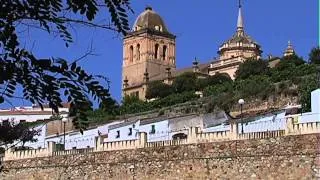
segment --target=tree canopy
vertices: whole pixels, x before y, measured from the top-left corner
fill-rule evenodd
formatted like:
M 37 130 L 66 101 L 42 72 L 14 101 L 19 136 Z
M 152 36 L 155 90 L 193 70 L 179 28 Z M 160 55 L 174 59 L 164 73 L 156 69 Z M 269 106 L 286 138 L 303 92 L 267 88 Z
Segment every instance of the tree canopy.
M 238 69 L 235 74 L 236 75 L 236 79 L 245 79 L 251 77 L 249 76 L 262 75 L 266 75 L 269 71 L 268 62 L 260 59 L 259 60 L 255 59 L 249 59 L 244 62 L 245 63 L 240 64 Z
M 315 47 L 314 49 L 313 47 L 309 54 L 309 62 L 313 64 L 320 64 L 320 47 Z
M 158 98 L 163 98 L 173 93 L 174 92 L 172 87 L 170 85 L 166 84 L 161 81 L 153 81 L 148 84 L 148 85 L 146 93 L 146 97 L 147 99 Z
M 90 100 L 105 101 L 110 97 L 108 86 L 100 84 L 107 79 L 98 75 L 93 75 L 88 73 L 77 64 L 77 60 L 67 60 L 60 57 L 56 57 L 53 53 L 52 58 L 46 57 L 39 57 L 30 50 L 23 46 L 19 32 L 24 26 L 31 30 L 33 28 L 42 30 L 46 32 L 50 35 L 61 37 L 67 48 L 73 40 L 72 35 L 69 30 L 73 24 L 79 24 L 92 27 L 98 27 L 115 31 L 125 35 L 129 28 L 127 15 L 131 10 L 129 0 L 107 0 L 103 1 L 89 0 L 78 1 L 70 0 L 11 0 L 9 1 L 1 1 L 0 10 L 0 95 L 0 103 L 9 102 L 13 98 L 19 98 L 27 100 L 34 104 L 40 105 L 47 104 L 58 114 L 58 107 L 62 107 L 62 102 L 65 101 L 77 106 L 74 122 L 77 127 L 81 129 L 85 128 L 87 119 L 85 113 L 84 105 Z M 106 12 L 110 13 L 112 24 L 107 23 L 100 24 L 94 21 L 99 12 L 103 14 Z M 15 92 L 18 87 L 22 87 L 23 93 L 22 97 L 16 97 Z
M 18 142 L 22 142 L 22 145 L 29 141 L 34 142 L 37 140 L 33 137 L 36 135 L 39 135 L 40 131 L 35 129 L 34 129 L 27 124 L 29 123 L 21 123 L 17 124 L 12 122 L 7 121 L 0 124 L 0 146 L 5 145 L 12 144 L 17 141 Z
M 181 75 L 176 77 L 173 82 L 172 87 L 174 88 L 175 92 L 180 93 L 188 91 L 191 91 L 196 90 L 197 77 L 195 73 L 191 72 L 186 72 Z

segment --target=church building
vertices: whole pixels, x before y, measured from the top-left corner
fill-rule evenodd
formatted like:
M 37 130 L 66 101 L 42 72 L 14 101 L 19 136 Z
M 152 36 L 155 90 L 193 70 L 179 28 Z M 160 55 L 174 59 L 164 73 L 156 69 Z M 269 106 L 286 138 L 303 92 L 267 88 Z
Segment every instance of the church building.
M 213 60 L 209 60 L 208 63 L 200 64 L 197 59 L 194 60 L 191 67 L 176 69 L 176 44 L 175 42 L 176 36 L 170 32 L 160 15 L 155 12 L 151 7 L 146 7 L 144 11 L 138 16 L 131 31 L 124 37 L 123 46 L 122 88 L 122 92 L 123 96 L 130 95 L 134 95 L 145 101 L 145 96 L 147 88 L 149 82 L 159 80 L 170 85 L 174 78 L 186 72 L 194 72 L 201 78 L 214 75 L 217 73 L 223 73 L 228 74 L 233 80 L 235 77 L 235 73 L 241 63 L 248 59 L 260 59 L 262 53 L 261 46 L 248 35 L 245 31 L 241 4 L 239 3 L 238 17 L 236 30 L 233 36 L 222 44 L 218 50 L 218 58 Z M 284 55 L 295 53 L 290 43 Z

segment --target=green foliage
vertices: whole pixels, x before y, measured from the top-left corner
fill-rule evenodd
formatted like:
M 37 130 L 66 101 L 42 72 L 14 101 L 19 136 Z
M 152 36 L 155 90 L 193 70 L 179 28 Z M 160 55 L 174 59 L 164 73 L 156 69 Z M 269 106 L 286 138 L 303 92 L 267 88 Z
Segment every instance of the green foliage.
M 196 90 L 197 84 L 197 77 L 195 73 L 191 72 L 186 72 L 179 76 L 174 79 L 172 86 L 176 93 L 180 93 L 188 91 L 192 91 Z
M 235 88 L 237 92 L 238 97 L 241 98 L 256 97 L 260 97 L 265 98 L 265 96 L 269 95 L 272 89 L 273 89 L 273 85 L 270 79 L 270 77 L 266 76 L 251 76 L 250 78 L 242 80 L 239 80 L 235 82 Z
M 302 106 L 303 113 L 304 112 L 310 112 L 311 110 L 311 92 L 316 89 L 318 88 L 317 85 L 317 78 L 315 73 L 304 78 L 303 80 L 299 86 L 298 90 L 299 94 L 299 99 Z
M 17 87 L 22 87 L 23 91 L 22 98 L 27 100 L 34 104 L 39 104 L 42 108 L 43 104 L 47 104 L 58 114 L 58 107 L 62 106 L 62 96 L 65 96 L 68 102 L 77 107 L 74 111 L 76 117 L 74 120 L 75 126 L 81 129 L 85 128 L 87 123 L 86 110 L 87 112 L 86 102 L 91 98 L 95 101 L 105 101 L 110 97 L 109 88 L 101 85 L 101 81 L 107 80 L 101 76 L 92 75 L 88 73 L 78 65 L 76 60 L 70 63 L 66 60 L 62 58 L 39 58 L 21 44 L 17 27 L 19 24 L 19 29 L 26 27 L 29 32 L 32 28 L 45 30 L 49 35 L 53 35 L 61 37 L 67 48 L 73 40 L 69 28 L 74 24 L 78 24 L 93 27 L 99 27 L 116 31 L 125 34 L 130 29 L 128 23 L 127 12 L 132 11 L 128 0 L 107 0 L 97 3 L 96 1 L 52 0 L 39 0 L 35 1 L 27 0 L 20 0 L 18 1 L 1 1 L 0 12 L 0 83 L 0 103 L 6 101 L 10 103 L 10 99 L 13 98 Z M 104 10 L 109 11 L 113 24 L 109 25 L 105 25 L 97 24 L 94 20 L 98 13 Z M 100 8 L 104 6 L 108 8 Z
M 320 64 L 320 47 L 318 46 L 319 47 L 312 48 L 312 49 L 309 54 L 309 62 L 313 64 Z
M 303 59 L 304 58 L 299 57 L 295 54 L 292 54 L 294 55 L 282 57 L 281 61 L 276 65 L 275 69 L 279 70 L 280 71 L 285 70 L 283 69 L 287 69 L 287 67 L 294 66 L 299 66 L 306 63 L 305 62 Z
M 228 74 L 224 73 L 218 73 L 212 76 L 208 76 L 210 77 L 198 79 L 197 84 L 197 89 L 199 90 L 203 90 L 207 87 L 228 82 L 232 82 L 232 80 L 230 76 Z
M 120 107 L 120 114 L 132 114 L 147 111 L 151 108 L 147 106 L 147 102 L 145 102 L 141 100 L 136 96 L 128 96 L 128 95 L 123 98 L 122 105 Z
M 147 99 L 158 98 L 163 98 L 173 93 L 173 89 L 172 86 L 169 85 L 164 83 L 161 81 L 153 81 L 148 84 L 148 87 L 146 93 L 146 97 Z
M 260 59 L 259 60 L 253 59 L 249 59 L 244 62 L 245 63 L 240 64 L 239 68 L 238 69 L 235 74 L 236 74 L 236 79 L 245 79 L 251 77 L 249 76 L 263 75 L 267 75 L 269 72 L 268 62 Z
M 187 91 L 182 93 L 176 94 L 172 94 L 164 98 L 153 101 L 149 103 L 150 107 L 152 107 L 152 109 L 159 108 L 161 108 L 171 106 L 177 104 L 182 103 L 193 100 L 199 98 L 199 96 L 194 93 L 196 92 L 192 91 Z
M 27 123 L 23 123 L 15 124 L 11 122 L 7 122 L 5 123 L 1 123 L 0 126 L 0 145 L 6 145 L 14 143 L 16 141 L 22 142 L 23 146 L 27 141 L 35 142 L 34 136 L 39 135 L 40 130 L 36 130 L 30 127 Z
M 280 63 L 279 69 L 278 66 L 272 69 L 271 70 L 271 78 L 273 82 L 278 82 L 288 80 L 293 80 L 299 77 L 315 73 L 316 71 L 316 66 L 314 65 L 306 64 L 298 65 L 298 66 L 293 63 L 284 62 L 284 64 L 280 64 L 281 62 Z
M 211 86 L 206 87 L 203 92 L 204 96 L 218 96 L 223 93 L 225 92 L 229 92 L 233 91 L 233 83 L 232 81 L 230 82 L 227 81 L 221 84 L 218 84 Z
M 103 100 L 102 101 L 99 106 L 99 108 L 103 110 L 103 111 L 111 116 L 114 116 L 119 114 L 119 106 L 117 102 L 113 99 L 110 97 L 108 98 L 107 98 Z
M 120 112 L 123 114 L 131 114 L 148 111 L 156 109 L 161 109 L 161 108 L 170 106 L 185 102 L 199 98 L 200 97 L 193 92 L 187 92 L 189 91 L 177 94 L 172 94 L 166 97 L 155 100 L 151 102 L 145 102 L 138 99 L 137 97 L 133 96 L 127 96 L 125 97 L 121 107 L 120 108 Z

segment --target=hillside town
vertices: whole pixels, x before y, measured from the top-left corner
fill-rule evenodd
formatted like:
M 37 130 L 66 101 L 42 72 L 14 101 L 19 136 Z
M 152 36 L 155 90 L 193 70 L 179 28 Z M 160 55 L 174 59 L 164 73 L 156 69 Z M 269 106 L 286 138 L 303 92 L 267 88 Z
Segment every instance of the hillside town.
M 101 87 L 96 77 L 88 74 L 75 62 L 69 65 L 62 59 L 51 61 L 52 68 L 45 68 L 46 61 L 36 62 L 35 58 L 29 55 L 30 59 L 39 75 L 22 81 L 16 80 L 22 86 L 24 98 L 30 100 L 32 105 L 0 109 L 0 147 L 0 179 L 176 179 L 248 179 L 320 179 L 320 158 L 319 154 L 320 120 L 320 48 L 312 48 L 308 62 L 297 54 L 293 44 L 289 40 L 282 54 L 262 56 L 263 46 L 247 34 L 244 18 L 245 6 L 239 1 L 234 33 L 217 48 L 217 57 L 200 62 L 197 58 L 190 60 L 190 67 L 177 68 L 176 45 L 176 35 L 171 32 L 164 19 L 149 5 L 135 18 L 134 24 L 127 33 L 121 26 L 128 23 L 112 20 L 117 26 L 119 32 L 123 32 L 123 49 L 121 91 L 122 100 L 119 104 L 111 96 L 108 89 Z M 28 74 L 17 69 L 15 74 L 7 77 L 4 72 L 11 66 L 4 66 L 1 71 L 0 83 L 6 82 L 3 93 L 0 97 L 0 104 L 6 101 L 8 97 L 14 97 L 16 83 L 15 78 Z M 57 27 L 67 44 L 71 42 L 66 28 L 60 24 L 65 21 L 57 21 Z M 119 19 L 126 19 L 121 11 L 123 4 L 116 3 Z M 91 99 L 100 99 L 98 107 L 92 108 Z M 87 12 L 86 16 L 89 20 L 95 16 Z M 61 73 L 56 84 L 54 77 Z M 47 75 L 40 68 L 50 71 Z M 75 12 L 78 7 L 71 3 Z M 27 65 L 18 63 L 18 68 Z M 65 101 L 57 96 L 66 96 Z M 52 9 L 59 9 L 61 5 L 57 5 Z

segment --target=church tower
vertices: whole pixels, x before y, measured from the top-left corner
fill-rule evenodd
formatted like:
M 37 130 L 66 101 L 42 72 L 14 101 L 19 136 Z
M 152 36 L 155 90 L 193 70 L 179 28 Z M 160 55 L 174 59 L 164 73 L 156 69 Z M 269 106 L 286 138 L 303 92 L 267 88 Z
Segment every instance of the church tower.
M 134 95 L 143 100 L 145 99 L 145 94 L 148 82 L 154 77 L 166 73 L 168 68 L 174 71 L 176 67 L 175 36 L 169 32 L 162 18 L 150 7 L 146 7 L 144 11 L 138 16 L 133 26 L 132 30 L 128 35 L 124 37 L 123 46 L 123 59 L 122 76 L 123 86 L 122 88 L 123 96 L 128 95 Z
M 238 16 L 237 21 L 237 26 L 236 31 L 231 38 L 226 41 L 220 46 L 218 51 L 219 57 L 216 61 L 214 61 L 210 64 L 209 71 L 209 75 L 213 75 L 217 73 L 227 73 L 234 80 L 235 73 L 241 63 L 242 63 L 249 58 L 260 59 L 262 51 L 260 45 L 256 42 L 248 35 L 246 33 L 244 27 L 244 23 L 243 19 L 241 1 L 239 0 Z

